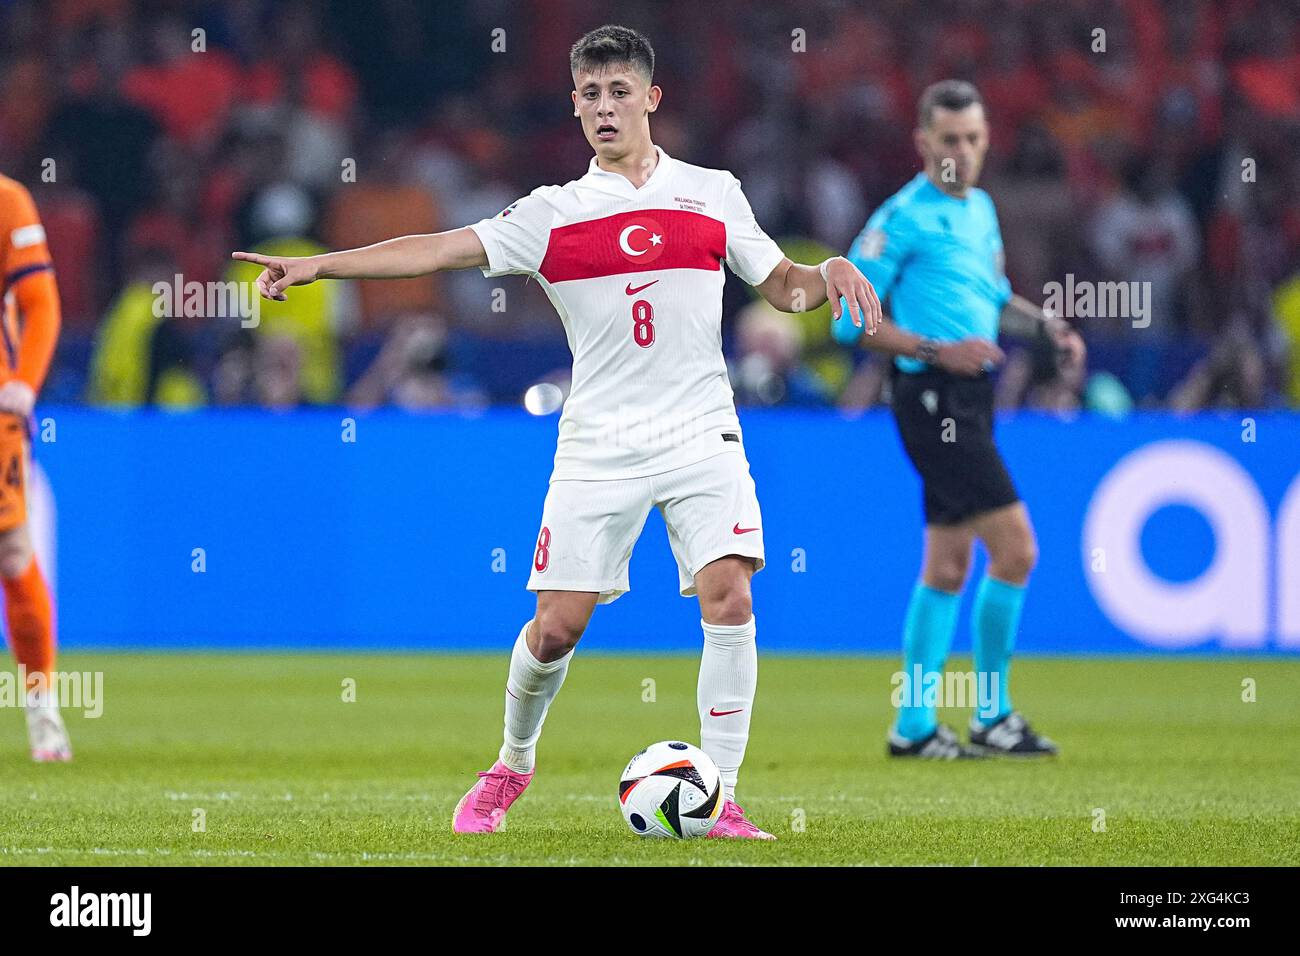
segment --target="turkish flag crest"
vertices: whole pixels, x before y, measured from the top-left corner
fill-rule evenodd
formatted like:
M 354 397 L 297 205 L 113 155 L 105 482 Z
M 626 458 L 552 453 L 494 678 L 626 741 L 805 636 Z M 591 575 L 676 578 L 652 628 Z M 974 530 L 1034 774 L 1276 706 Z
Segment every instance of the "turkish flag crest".
M 666 238 L 664 229 L 654 218 L 645 217 L 626 222 L 621 228 L 617 236 L 617 243 L 620 253 L 626 260 L 643 265 L 653 262 L 661 255 L 665 247 Z

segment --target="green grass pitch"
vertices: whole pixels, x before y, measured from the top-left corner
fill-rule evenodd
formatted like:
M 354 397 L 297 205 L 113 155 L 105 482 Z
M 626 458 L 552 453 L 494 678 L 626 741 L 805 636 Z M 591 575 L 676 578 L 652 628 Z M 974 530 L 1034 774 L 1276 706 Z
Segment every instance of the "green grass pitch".
M 104 713 L 96 720 L 67 712 L 76 761 L 68 765 L 33 765 L 27 758 L 21 710 L 0 708 L 0 865 L 597 864 L 843 865 L 1300 864 L 1300 662 L 1277 659 L 1021 658 L 1014 669 L 1014 701 L 1063 751 L 1047 762 L 891 763 L 883 754 L 894 658 L 764 657 L 748 757 L 741 774 L 739 799 L 754 820 L 780 837 L 776 843 L 642 841 L 625 829 L 615 798 L 618 773 L 636 749 L 660 739 L 697 740 L 694 658 L 579 654 L 540 741 L 538 775 L 499 835 L 457 837 L 449 831 L 450 810 L 499 746 L 506 655 L 64 655 L 60 669 L 104 672 Z M 964 730 L 967 713 L 945 710 L 943 718 Z M 1241 700 L 1245 678 L 1255 680 L 1257 701 Z M 348 678 L 356 682 L 356 702 L 341 699 Z

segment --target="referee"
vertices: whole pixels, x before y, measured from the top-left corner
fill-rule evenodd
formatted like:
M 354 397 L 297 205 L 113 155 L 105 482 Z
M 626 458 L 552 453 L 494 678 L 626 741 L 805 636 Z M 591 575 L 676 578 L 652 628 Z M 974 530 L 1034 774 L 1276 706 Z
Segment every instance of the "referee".
M 925 517 L 925 554 L 921 577 L 912 594 L 904 627 L 905 695 L 887 745 L 891 756 L 948 759 L 1000 754 L 1034 756 L 1054 754 L 1058 749 L 1012 708 L 1008 687 L 1009 665 L 1029 577 L 1038 554 L 1029 516 L 993 439 L 993 370 L 1003 357 L 995 342 L 999 333 L 1051 340 L 1062 363 L 1082 362 L 1085 346 L 1069 324 L 1013 294 L 1003 268 L 1003 246 L 993 201 L 976 185 L 988 146 L 988 126 L 979 92 L 969 82 L 949 80 L 932 85 L 921 95 L 914 141 L 925 168 L 872 215 L 848 255 L 888 304 L 891 317 L 866 344 L 894 356 L 892 409 L 905 451 L 922 479 Z M 922 691 L 935 677 L 916 686 L 915 676 L 937 674 L 941 682 L 977 537 L 988 551 L 987 572 L 977 586 L 972 613 L 972 646 L 980 698 L 970 723 L 970 744 L 965 746 L 951 728 L 941 724 Z M 851 345 L 861 334 L 857 316 L 841 305 L 832 329 L 837 341 Z

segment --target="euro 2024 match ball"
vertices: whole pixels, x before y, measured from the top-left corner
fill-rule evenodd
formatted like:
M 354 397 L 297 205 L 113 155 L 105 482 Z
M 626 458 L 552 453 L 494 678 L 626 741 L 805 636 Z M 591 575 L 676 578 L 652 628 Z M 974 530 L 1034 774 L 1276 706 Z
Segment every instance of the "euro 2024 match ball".
M 706 836 L 721 815 L 724 802 L 720 773 L 714 761 L 699 748 L 680 741 L 662 741 L 643 749 L 632 758 L 623 772 L 619 786 L 619 799 L 623 816 L 634 833 L 644 837 L 688 839 Z

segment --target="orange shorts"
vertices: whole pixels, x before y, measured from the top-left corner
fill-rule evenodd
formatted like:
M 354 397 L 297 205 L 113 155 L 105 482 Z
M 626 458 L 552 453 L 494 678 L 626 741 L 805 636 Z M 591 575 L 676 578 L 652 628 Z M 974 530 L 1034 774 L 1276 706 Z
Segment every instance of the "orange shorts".
M 28 434 L 26 421 L 16 415 L 0 413 L 0 534 L 25 524 L 27 520 L 26 483 L 27 476 Z

